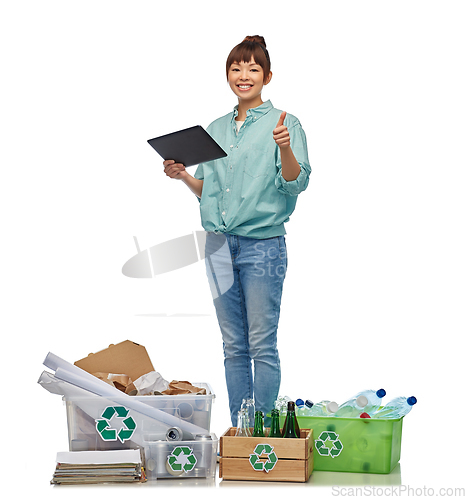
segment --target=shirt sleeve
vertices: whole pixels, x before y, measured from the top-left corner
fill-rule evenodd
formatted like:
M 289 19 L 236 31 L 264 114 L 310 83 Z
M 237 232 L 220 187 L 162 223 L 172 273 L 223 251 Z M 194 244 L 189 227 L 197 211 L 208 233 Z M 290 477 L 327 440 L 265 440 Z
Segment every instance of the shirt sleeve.
M 200 163 L 197 167 L 195 173 L 194 172 L 194 177 L 195 179 L 204 180 L 204 163 Z M 200 204 L 201 198 L 196 195 L 196 197 Z M 209 130 L 210 125 L 206 130 L 206 131 L 210 131 Z
M 300 172 L 297 178 L 291 181 L 287 181 L 283 178 L 280 153 L 278 153 L 277 165 L 278 171 L 275 180 L 275 184 L 279 192 L 292 196 L 296 196 L 307 188 L 309 181 L 309 176 L 311 172 L 311 167 L 309 163 L 306 136 L 298 120 L 298 122 L 288 128 L 290 136 L 290 144 L 294 155 L 300 166 Z
M 204 174 L 203 163 L 202 163 L 200 164 L 199 164 L 194 175 L 194 178 L 201 180 L 205 179 L 204 178 Z

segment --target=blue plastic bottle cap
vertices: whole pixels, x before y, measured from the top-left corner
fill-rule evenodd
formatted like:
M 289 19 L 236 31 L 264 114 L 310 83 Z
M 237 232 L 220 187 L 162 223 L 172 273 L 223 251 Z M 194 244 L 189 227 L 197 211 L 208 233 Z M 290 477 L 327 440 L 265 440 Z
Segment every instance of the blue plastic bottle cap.
M 304 401 L 301 399 L 297 399 L 295 403 L 297 407 L 298 406 L 299 407 L 304 406 Z
M 368 400 L 366 396 L 362 395 L 360 395 L 356 400 L 356 405 L 360 408 L 365 408 L 368 404 Z
M 413 396 L 412 396 L 407 399 L 407 403 L 412 406 L 417 403 L 417 399 Z
M 386 391 L 383 389 L 379 389 L 376 393 L 377 397 L 381 398 L 385 396 L 386 395 Z
M 306 407 L 311 408 L 313 408 L 311 407 L 315 404 L 310 400 L 306 400 L 305 405 Z

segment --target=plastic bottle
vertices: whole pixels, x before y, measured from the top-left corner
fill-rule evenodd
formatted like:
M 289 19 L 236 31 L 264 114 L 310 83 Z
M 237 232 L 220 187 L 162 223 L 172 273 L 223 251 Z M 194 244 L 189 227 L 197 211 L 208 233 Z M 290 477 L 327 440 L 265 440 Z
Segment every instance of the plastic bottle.
M 332 402 L 325 400 L 320 402 L 313 405 L 309 412 L 309 416 L 333 416 L 338 410 L 338 405 L 336 402 Z
M 370 415 L 377 411 L 382 404 L 382 398 L 386 395 L 386 391 L 383 389 L 376 390 L 378 391 L 372 390 L 365 390 L 360 392 L 353 396 L 354 400 L 360 396 L 364 396 L 367 398 L 368 402 L 367 406 L 363 410 Z
M 352 398 L 341 405 L 335 413 L 335 417 L 359 417 L 365 410 L 366 406 L 368 406 L 368 401 L 367 396 L 361 395 L 356 398 Z
M 302 415 L 303 411 L 304 411 L 305 403 L 303 399 L 298 398 L 295 402 L 295 412 L 297 416 L 300 415 Z
M 305 402 L 301 399 L 297 399 L 296 401 L 296 405 L 297 409 L 296 410 L 296 414 L 299 416 L 309 416 L 310 414 L 311 408 L 313 407 L 314 403 L 310 400 L 306 400 Z
M 280 415 L 286 415 L 287 409 L 287 404 L 290 400 L 289 396 L 284 395 L 286 396 L 278 396 L 278 397 L 274 404 L 275 408 L 279 410 Z
M 372 418 L 392 419 L 396 419 L 400 418 L 404 416 L 411 411 L 414 404 L 416 405 L 417 399 L 413 396 L 407 398 L 405 397 L 399 397 L 394 399 L 381 408 L 372 415 Z

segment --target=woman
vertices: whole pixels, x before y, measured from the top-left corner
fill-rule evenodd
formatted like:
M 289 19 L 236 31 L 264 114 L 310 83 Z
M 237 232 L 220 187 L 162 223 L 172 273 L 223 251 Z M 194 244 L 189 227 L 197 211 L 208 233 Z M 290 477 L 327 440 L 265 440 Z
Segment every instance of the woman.
M 208 273 L 217 285 L 214 302 L 224 344 L 225 370 L 232 425 L 236 427 L 237 415 L 243 399 L 254 397 L 256 410 L 263 411 L 265 415 L 271 410 L 280 386 L 280 364 L 277 346 L 277 332 L 283 284 L 287 265 L 284 224 L 294 210 L 298 194 L 307 187 L 311 170 L 308 159 L 306 137 L 297 118 L 274 108 L 270 101 L 262 102 L 262 88 L 270 83 L 272 76 L 270 60 L 264 38 L 250 35 L 230 52 L 226 63 L 227 80 L 238 101 L 233 111 L 210 124 L 207 131 L 227 153 L 227 157 L 199 165 L 194 176 L 187 173 L 183 165 L 170 160 L 164 162 L 166 176 L 180 179 L 199 197 L 202 224 L 207 233 L 206 253 L 221 246 L 214 239 L 227 238 L 229 266 L 225 266 L 233 275 L 227 291 L 219 291 L 218 282 L 223 278 L 218 266 L 212 266 L 212 259 L 206 259 Z

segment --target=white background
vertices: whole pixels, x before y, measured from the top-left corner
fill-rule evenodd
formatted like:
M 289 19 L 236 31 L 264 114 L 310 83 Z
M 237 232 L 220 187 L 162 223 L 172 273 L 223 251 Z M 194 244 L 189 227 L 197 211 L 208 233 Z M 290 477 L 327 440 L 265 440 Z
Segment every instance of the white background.
M 402 456 L 395 483 L 388 476 L 315 475 L 306 486 L 323 486 L 320 494 L 335 495 L 332 484 L 392 484 L 437 488 L 464 485 L 461 465 L 464 461 L 463 336 L 465 332 L 465 90 L 465 2 L 402 1 L 262 2 L 56 1 L 11 1 L 0 10 L 1 83 L 2 345 L 3 374 L 2 449 L 3 480 L 36 497 L 98 495 L 104 490 L 50 487 L 56 452 L 67 449 L 66 415 L 62 400 L 36 385 L 49 350 L 71 362 L 127 338 L 146 346 L 155 367 L 166 378 L 210 383 L 216 394 L 211 428 L 219 436 L 230 426 L 221 340 L 202 262 L 148 281 L 123 277 L 121 267 L 136 251 L 133 236 L 137 236 L 141 249 L 201 229 L 197 200 L 182 183 L 165 177 L 161 160 L 145 140 L 197 124 L 204 126 L 230 111 L 237 102 L 226 82 L 224 64 L 229 51 L 247 35 L 264 35 L 271 56 L 273 77 L 262 98 L 299 117 L 307 136 L 312 172 L 308 189 L 301 196 L 286 230 L 289 259 L 279 331 L 283 395 L 341 402 L 361 389 L 385 387 L 388 397 L 416 395 L 418 403 L 404 421 Z M 113 499 L 135 494 L 134 490 L 112 488 Z M 137 495 L 153 495 L 156 491 L 141 486 Z M 265 495 L 285 494 L 262 485 Z M 222 491 L 242 495 L 241 490 L 225 487 Z

